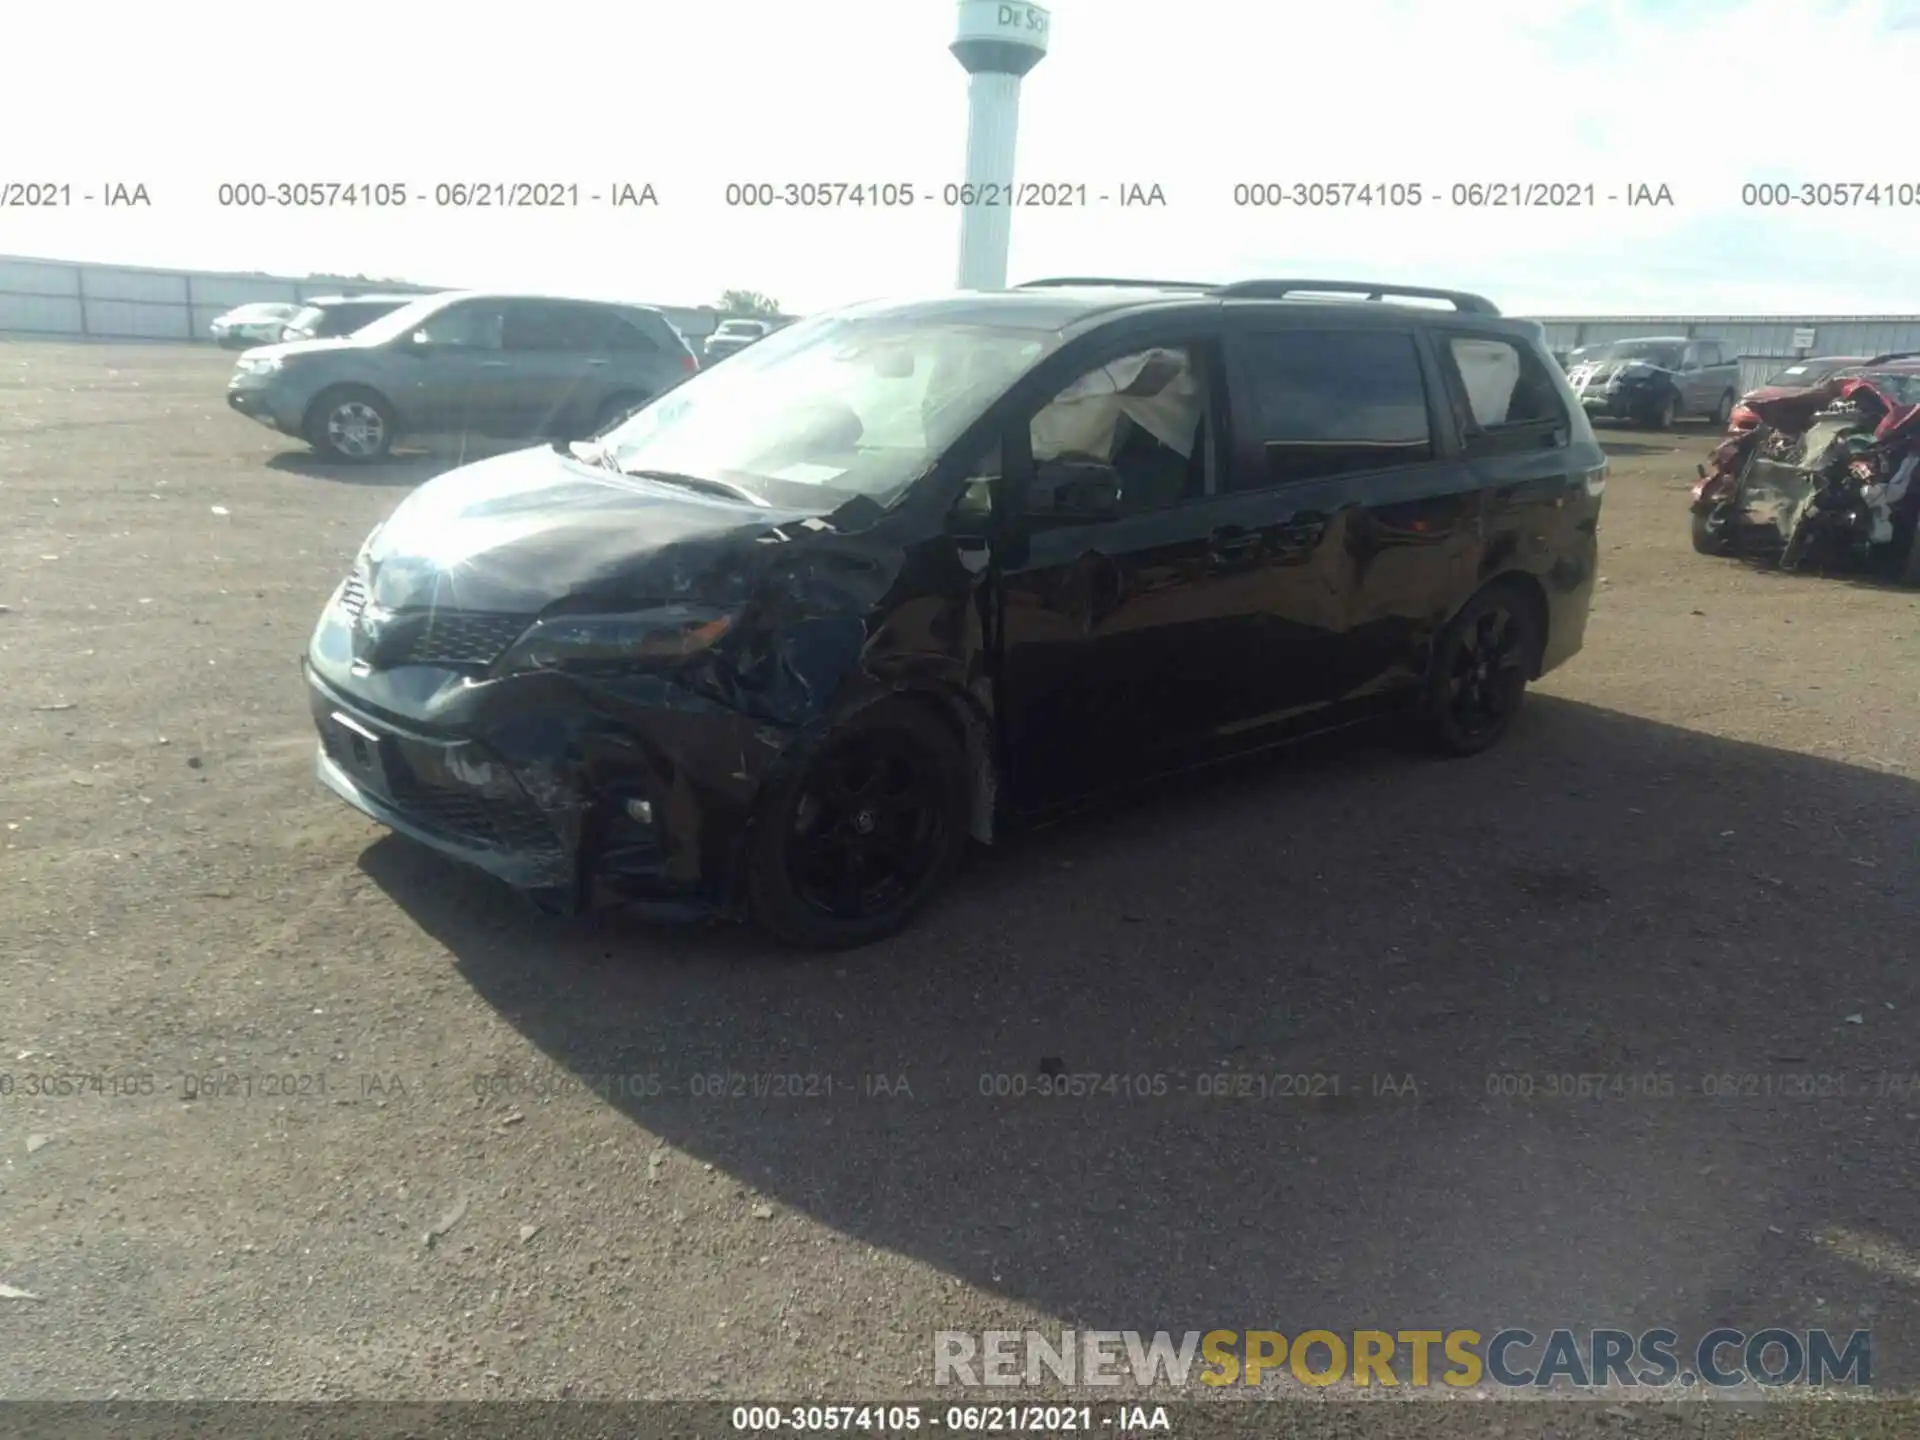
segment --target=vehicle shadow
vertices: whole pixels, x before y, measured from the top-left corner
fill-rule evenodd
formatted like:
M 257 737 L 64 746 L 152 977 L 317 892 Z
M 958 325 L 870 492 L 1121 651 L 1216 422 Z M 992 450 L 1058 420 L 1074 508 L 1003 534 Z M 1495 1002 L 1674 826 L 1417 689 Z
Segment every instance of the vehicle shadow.
M 1232 768 L 1012 840 L 964 870 L 953 894 L 905 936 L 851 955 L 792 958 L 743 929 L 667 930 L 620 919 L 544 924 L 495 887 L 394 839 L 369 848 L 362 868 L 448 950 L 473 989 L 544 1054 L 582 1079 L 657 1074 L 661 1096 L 608 1095 L 636 1126 L 835 1231 L 1075 1325 L 1119 1329 L 1575 1326 L 1873 1327 L 1876 1384 L 1911 1383 L 1920 1315 L 1895 1262 L 1844 1259 L 1920 1249 L 1920 1096 L 1882 1078 L 1920 1075 L 1912 946 L 1920 905 L 1908 876 L 1920 787 L 1905 776 L 1716 737 L 1539 695 L 1504 748 L 1476 760 L 1437 764 L 1362 739 Z M 832 1096 L 774 1097 L 775 1076 L 831 1077 Z

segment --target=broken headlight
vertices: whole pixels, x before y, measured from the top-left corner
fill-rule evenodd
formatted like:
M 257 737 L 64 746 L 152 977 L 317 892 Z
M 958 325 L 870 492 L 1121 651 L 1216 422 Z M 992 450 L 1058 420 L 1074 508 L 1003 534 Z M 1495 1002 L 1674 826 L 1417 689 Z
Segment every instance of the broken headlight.
M 508 674 L 551 669 L 606 669 L 638 664 L 670 662 L 696 655 L 715 643 L 731 629 L 735 618 L 732 612 L 692 605 L 676 604 L 623 614 L 560 614 L 534 623 L 497 662 L 498 671 Z

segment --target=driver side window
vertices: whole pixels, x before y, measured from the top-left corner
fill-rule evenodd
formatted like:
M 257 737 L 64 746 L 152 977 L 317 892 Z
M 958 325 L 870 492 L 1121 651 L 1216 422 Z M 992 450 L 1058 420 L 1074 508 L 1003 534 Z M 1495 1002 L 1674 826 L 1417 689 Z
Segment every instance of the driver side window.
M 503 313 L 501 308 L 480 303 L 454 305 L 432 316 L 419 328 L 426 333 L 429 343 L 442 346 L 498 350 L 502 345 Z
M 1049 465 L 1074 467 L 1083 476 L 1089 466 L 1111 468 L 1118 487 L 1117 515 L 1137 514 L 1195 500 L 1210 492 L 1208 431 L 1210 427 L 1211 368 L 1207 350 L 1197 345 L 1154 347 L 1113 359 L 1077 378 L 1036 414 L 1029 425 L 1035 475 L 1025 508 L 1042 513 L 1053 508 L 1045 483 Z

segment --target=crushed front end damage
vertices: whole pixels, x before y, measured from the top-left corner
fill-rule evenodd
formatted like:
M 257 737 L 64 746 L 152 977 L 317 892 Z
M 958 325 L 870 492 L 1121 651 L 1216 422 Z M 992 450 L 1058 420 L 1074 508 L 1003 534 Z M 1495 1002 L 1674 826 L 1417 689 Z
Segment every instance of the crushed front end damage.
M 311 708 L 321 736 L 318 775 L 333 792 L 391 829 L 498 877 L 557 914 L 620 901 L 671 917 L 740 912 L 739 874 L 757 798 L 853 695 L 884 689 L 901 665 L 898 636 L 868 626 L 916 554 L 868 526 L 835 524 L 835 517 L 756 514 L 605 484 L 610 504 L 526 507 L 537 518 L 516 525 L 510 503 L 493 516 L 453 520 L 454 531 L 480 524 L 486 534 L 400 538 L 383 526 L 323 615 L 306 657 Z M 693 619 L 651 658 L 552 658 L 540 637 L 635 614 Z M 660 542 L 635 552 L 635 507 Z
M 1885 385 L 1868 376 L 1832 381 L 1808 391 L 1752 404 L 1760 424 L 1722 440 L 1694 488 L 1692 507 L 1734 550 L 1775 555 L 1785 569 L 1811 564 L 1873 564 L 1909 569 L 1920 488 L 1912 483 L 1920 457 L 1920 406 L 1904 402 Z

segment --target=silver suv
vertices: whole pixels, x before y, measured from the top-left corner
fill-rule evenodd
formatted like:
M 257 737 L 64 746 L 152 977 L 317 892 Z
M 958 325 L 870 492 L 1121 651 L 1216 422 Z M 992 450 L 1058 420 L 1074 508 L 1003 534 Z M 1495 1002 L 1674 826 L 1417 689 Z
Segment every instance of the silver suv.
M 250 350 L 238 360 L 226 394 L 231 408 L 281 432 L 305 440 L 328 459 L 363 463 L 379 459 L 402 437 L 452 433 L 507 438 L 584 438 L 614 425 L 697 370 L 698 362 L 663 314 L 645 307 L 543 297 L 452 292 L 426 296 L 402 306 L 349 336 L 279 344 Z

